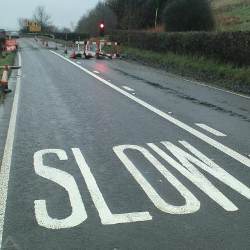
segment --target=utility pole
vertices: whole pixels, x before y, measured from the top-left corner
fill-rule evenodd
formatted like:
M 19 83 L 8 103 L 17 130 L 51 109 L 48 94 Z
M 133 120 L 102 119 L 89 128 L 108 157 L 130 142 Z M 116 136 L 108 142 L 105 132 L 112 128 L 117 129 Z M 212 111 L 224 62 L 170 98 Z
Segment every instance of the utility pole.
M 160 3 L 159 0 L 155 0 L 155 23 L 154 21 L 155 25 L 155 30 L 157 28 L 158 20 L 159 9 L 160 5 L 159 7 Z
M 158 15 L 159 7 L 156 8 L 155 17 L 155 30 L 157 27 L 158 19 Z

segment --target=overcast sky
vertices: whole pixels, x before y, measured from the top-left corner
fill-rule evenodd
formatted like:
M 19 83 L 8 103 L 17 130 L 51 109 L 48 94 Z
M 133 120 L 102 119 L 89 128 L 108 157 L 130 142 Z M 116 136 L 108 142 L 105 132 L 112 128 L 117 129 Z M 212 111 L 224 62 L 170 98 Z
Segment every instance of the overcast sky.
M 17 21 L 19 17 L 27 18 L 31 18 L 36 7 L 40 5 L 45 6 L 48 13 L 51 15 L 53 24 L 59 27 L 67 27 L 71 28 L 70 25 L 72 21 L 75 25 L 80 17 L 89 10 L 96 5 L 99 0 L 1 0 L 0 28 L 10 29 L 14 30 L 18 29 L 18 23 Z

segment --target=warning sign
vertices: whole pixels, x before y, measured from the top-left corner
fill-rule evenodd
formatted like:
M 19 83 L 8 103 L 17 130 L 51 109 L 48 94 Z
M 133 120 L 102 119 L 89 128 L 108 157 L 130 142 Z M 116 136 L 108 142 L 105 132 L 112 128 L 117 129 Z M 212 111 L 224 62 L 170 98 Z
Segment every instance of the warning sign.
M 15 39 L 9 39 L 11 40 L 7 40 L 6 39 L 5 44 L 6 51 L 15 51 L 17 48 L 17 43 Z
M 27 20 L 26 22 L 27 28 L 29 32 L 33 32 L 36 33 L 41 32 L 41 25 L 34 21 L 29 21 Z

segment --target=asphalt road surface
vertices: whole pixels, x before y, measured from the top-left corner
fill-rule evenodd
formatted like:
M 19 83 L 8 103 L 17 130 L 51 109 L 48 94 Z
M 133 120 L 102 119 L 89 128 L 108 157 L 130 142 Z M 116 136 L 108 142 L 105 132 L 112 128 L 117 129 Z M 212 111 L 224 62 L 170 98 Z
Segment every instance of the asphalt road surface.
M 1 189 L 0 198 L 1 203 L 0 216 L 0 244 L 2 249 L 56 249 L 71 249 L 75 250 L 96 249 L 104 250 L 143 249 L 249 249 L 250 243 L 250 155 L 250 98 L 212 88 L 145 66 L 120 60 L 71 60 L 64 56 L 61 47 L 56 52 L 46 49 L 32 39 L 22 39 L 19 60 L 23 69 L 17 72 L 16 90 L 6 98 L 6 103 L 14 98 L 9 128 L 7 122 L 3 122 L 2 131 L 8 131 L 6 144 L 4 150 L 0 180 Z

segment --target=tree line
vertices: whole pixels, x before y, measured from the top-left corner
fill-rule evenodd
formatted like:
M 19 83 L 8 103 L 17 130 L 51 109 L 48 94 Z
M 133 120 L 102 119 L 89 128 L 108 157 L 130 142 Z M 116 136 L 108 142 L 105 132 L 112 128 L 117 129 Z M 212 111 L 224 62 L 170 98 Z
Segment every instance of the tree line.
M 115 29 L 128 30 L 145 30 L 159 27 L 163 28 L 167 31 L 204 31 L 213 30 L 215 26 L 214 16 L 211 7 L 211 0 L 107 0 L 98 3 L 91 11 L 81 17 L 77 25 L 76 30 L 78 32 L 89 33 L 92 35 L 98 35 L 98 23 L 102 21 L 105 22 L 107 34 L 111 30 Z

